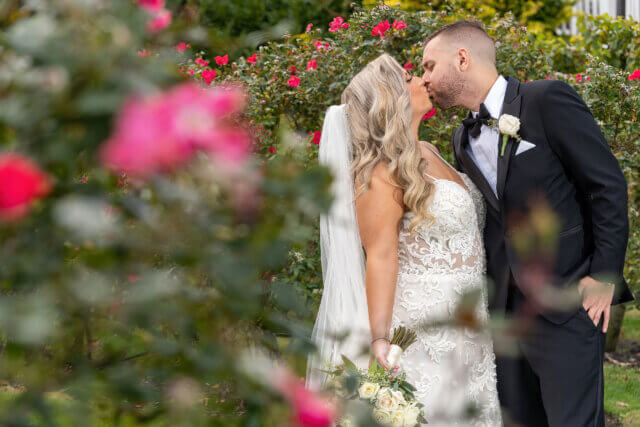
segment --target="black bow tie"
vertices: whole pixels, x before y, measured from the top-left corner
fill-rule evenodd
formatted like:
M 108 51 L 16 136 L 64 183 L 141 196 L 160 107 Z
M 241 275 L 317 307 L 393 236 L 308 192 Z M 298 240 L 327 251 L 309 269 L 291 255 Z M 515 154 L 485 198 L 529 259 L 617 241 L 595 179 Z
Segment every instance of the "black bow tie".
M 480 106 L 479 113 L 477 117 L 470 116 L 463 120 L 463 124 L 466 129 L 471 137 L 476 138 L 480 135 L 481 131 L 482 124 L 488 125 L 488 121 L 492 118 L 483 102 Z

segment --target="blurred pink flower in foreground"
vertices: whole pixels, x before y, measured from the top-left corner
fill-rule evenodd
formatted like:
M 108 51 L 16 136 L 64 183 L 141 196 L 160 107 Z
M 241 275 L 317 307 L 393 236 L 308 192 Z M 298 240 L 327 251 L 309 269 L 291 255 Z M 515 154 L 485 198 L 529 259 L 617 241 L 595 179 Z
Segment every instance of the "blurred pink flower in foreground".
M 253 54 L 253 55 L 247 58 L 246 61 L 251 64 L 255 64 L 257 61 L 257 54 Z
M 140 6 L 142 8 L 149 11 L 157 11 L 163 8 L 165 4 L 165 0 L 138 0 L 138 3 Z
M 328 399 L 305 388 L 303 382 L 287 371 L 281 371 L 274 377 L 274 387 L 289 401 L 292 406 L 292 425 L 298 427 L 327 427 L 333 425 L 337 411 L 335 405 Z
M 406 64 L 405 62 L 404 69 L 406 70 L 413 69 L 414 66 L 412 62 L 407 62 Z
M 153 13 L 151 19 L 147 23 L 147 30 L 152 33 L 160 31 L 169 26 L 172 20 L 172 16 L 170 11 L 166 9 L 161 9 Z
M 32 202 L 47 195 L 51 189 L 51 182 L 47 175 L 38 168 L 38 166 L 29 159 L 20 155 L 11 153 L 0 154 L 0 220 L 7 221 L 16 220 L 28 214 Z
M 249 156 L 251 142 L 248 131 L 229 121 L 245 107 L 245 93 L 236 87 L 203 88 L 193 83 L 184 83 L 164 93 L 131 99 L 121 110 L 116 120 L 115 128 L 110 138 L 103 144 L 100 154 L 102 163 L 113 170 L 140 177 L 145 177 L 154 173 L 169 170 L 186 162 L 198 149 L 207 152 L 214 158 L 223 160 L 232 165 L 239 164 Z

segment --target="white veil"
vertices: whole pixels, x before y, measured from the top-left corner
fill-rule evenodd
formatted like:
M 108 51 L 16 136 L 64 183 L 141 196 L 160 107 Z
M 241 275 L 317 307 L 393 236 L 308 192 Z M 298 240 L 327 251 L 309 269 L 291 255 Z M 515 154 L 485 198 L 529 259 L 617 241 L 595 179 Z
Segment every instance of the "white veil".
M 351 171 L 352 153 L 345 105 L 330 106 L 325 115 L 319 150 L 319 163 L 331 168 L 334 178 L 331 189 L 335 199 L 329 213 L 320 217 L 320 243 L 324 290 L 312 337 L 318 348 L 318 353 L 308 358 L 306 382 L 307 387 L 316 390 L 323 387 L 327 375 L 323 371 L 342 363 L 341 355 L 345 355 L 360 367 L 366 367 L 368 363 L 367 349 L 370 341 L 370 331 L 365 284 L 365 258 L 358 230 L 354 196 L 354 185 Z

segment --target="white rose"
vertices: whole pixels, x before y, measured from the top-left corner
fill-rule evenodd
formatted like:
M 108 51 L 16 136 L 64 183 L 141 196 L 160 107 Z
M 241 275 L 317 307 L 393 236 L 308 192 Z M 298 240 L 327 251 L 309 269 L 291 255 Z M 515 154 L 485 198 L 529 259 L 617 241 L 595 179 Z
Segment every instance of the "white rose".
M 398 391 L 391 391 L 392 400 L 393 398 L 397 403 L 398 406 L 406 404 L 403 393 L 401 391 L 397 390 Z
M 519 118 L 508 114 L 504 114 L 500 116 L 498 123 L 499 131 L 504 134 L 514 137 L 518 135 L 517 134 L 520 128 L 520 122 Z
M 420 413 L 420 409 L 413 404 L 409 404 L 404 409 L 404 427 L 413 427 L 417 425 L 418 421 L 418 417 Z
M 393 411 L 397 409 L 400 403 L 398 398 L 390 388 L 384 388 L 378 392 L 376 404 L 377 407 L 385 411 Z
M 364 382 L 359 389 L 359 394 L 360 398 L 365 399 L 369 399 L 369 400 L 375 397 L 378 392 L 380 388 L 379 384 L 376 383 Z
M 392 418 L 391 422 L 394 427 L 403 427 L 405 423 L 405 415 L 403 407 L 398 409 L 391 414 L 391 418 Z
M 391 423 L 391 417 L 390 413 L 384 410 L 377 408 L 373 410 L 373 416 L 376 422 L 380 424 L 385 424 L 387 425 Z
M 354 424 L 352 418 L 348 416 L 346 416 L 339 421 L 339 425 L 342 427 L 354 427 Z

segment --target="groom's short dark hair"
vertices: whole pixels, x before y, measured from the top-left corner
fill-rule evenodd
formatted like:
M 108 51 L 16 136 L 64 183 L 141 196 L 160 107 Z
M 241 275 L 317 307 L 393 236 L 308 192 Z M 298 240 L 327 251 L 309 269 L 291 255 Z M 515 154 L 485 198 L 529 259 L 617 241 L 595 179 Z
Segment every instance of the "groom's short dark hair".
M 439 36 L 448 40 L 460 42 L 468 41 L 473 43 L 482 42 L 485 48 L 484 50 L 491 62 L 495 63 L 495 48 L 493 40 L 487 33 L 481 23 L 477 21 L 464 20 L 460 20 L 442 27 L 428 36 L 424 42 L 425 48 L 430 41 Z

